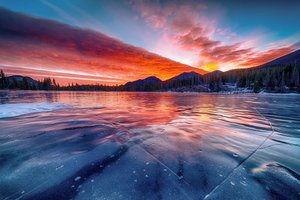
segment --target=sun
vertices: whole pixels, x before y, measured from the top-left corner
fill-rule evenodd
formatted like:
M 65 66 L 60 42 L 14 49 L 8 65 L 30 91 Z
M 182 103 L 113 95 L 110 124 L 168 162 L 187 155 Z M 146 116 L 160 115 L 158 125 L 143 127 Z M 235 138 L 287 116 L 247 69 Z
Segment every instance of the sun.
M 213 63 L 208 63 L 206 64 L 205 64 L 203 69 L 207 71 L 214 71 L 218 69 L 219 67 L 217 64 Z

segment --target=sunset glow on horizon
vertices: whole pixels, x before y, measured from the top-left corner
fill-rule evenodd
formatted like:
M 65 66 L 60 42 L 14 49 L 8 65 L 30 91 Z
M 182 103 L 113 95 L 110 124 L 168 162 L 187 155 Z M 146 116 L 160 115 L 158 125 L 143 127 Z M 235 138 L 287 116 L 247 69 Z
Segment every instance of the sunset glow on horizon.
M 120 1 L 87 1 L 77 0 L 73 1 L 43 0 L 31 2 L 14 1 L 0 1 L 0 68 L 10 75 L 17 74 L 29 76 L 39 80 L 45 77 L 55 78 L 60 84 L 65 85 L 72 83 L 86 84 L 95 83 L 111 85 L 122 84 L 134 80 L 154 76 L 166 80 L 183 72 L 194 71 L 202 74 L 216 70 L 226 71 L 232 69 L 254 67 L 270 61 L 299 49 L 300 22 L 295 20 L 299 15 L 296 10 L 300 5 L 299 1 L 288 1 L 284 3 L 269 1 L 262 1 L 258 7 L 257 1 L 228 3 L 228 1 L 138 1 L 134 0 Z

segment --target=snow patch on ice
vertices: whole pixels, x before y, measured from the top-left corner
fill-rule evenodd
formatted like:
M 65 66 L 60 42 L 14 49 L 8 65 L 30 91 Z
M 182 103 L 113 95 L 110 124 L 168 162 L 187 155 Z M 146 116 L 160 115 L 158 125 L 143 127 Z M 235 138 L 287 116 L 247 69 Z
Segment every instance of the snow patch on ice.
M 41 112 L 45 112 L 50 111 L 61 109 L 70 108 L 71 106 L 65 104 L 59 103 L 39 102 L 41 103 L 27 103 L 7 104 L 0 104 L 0 118 L 13 117 L 14 117 L 26 114 Z

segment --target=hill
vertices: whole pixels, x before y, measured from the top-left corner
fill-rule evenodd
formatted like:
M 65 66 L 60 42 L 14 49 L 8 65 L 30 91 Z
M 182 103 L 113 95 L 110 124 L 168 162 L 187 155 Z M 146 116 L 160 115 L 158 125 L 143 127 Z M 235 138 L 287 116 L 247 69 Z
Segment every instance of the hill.
M 6 77 L 6 78 L 8 85 L 9 88 L 17 88 L 21 87 L 23 89 L 33 89 L 38 88 L 39 84 L 39 82 L 38 81 L 33 79 L 30 77 L 18 75 L 12 75 L 14 76 L 10 76 Z
M 158 78 L 154 76 L 149 76 L 151 77 L 148 77 L 144 79 L 140 79 L 135 81 L 129 82 L 128 82 L 124 85 L 129 87 L 131 86 L 135 86 L 143 84 L 155 84 L 163 82 Z
M 283 56 L 274 60 L 264 64 L 259 67 L 264 67 L 275 66 L 282 65 L 295 64 L 299 64 L 300 62 L 300 49 L 298 50 L 297 50 L 289 54 Z
M 151 76 L 144 79 L 140 79 L 135 81 L 129 82 L 126 83 L 123 87 L 124 90 L 131 91 L 141 91 L 154 90 L 159 88 L 162 81 L 158 78 L 154 76 Z
M 196 72 L 192 71 L 190 72 L 184 72 L 166 81 L 176 81 L 188 79 L 198 79 L 202 77 L 202 75 Z
M 181 87 L 189 86 L 194 85 L 199 85 L 202 81 L 202 75 L 196 72 L 192 71 L 190 72 L 185 72 L 178 75 L 174 77 L 163 82 L 164 88 L 173 89 Z

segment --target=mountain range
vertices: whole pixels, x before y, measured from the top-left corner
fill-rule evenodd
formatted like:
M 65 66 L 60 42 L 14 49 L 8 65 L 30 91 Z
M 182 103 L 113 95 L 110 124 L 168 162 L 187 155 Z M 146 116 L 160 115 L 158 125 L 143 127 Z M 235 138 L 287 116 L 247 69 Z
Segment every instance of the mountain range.
M 157 90 L 166 91 L 164 90 L 180 91 L 211 92 L 239 90 L 244 87 L 243 91 L 248 90 L 259 92 L 262 89 L 272 92 L 277 92 L 300 91 L 300 50 L 296 51 L 271 61 L 260 66 L 244 69 L 237 69 L 224 72 L 218 70 L 202 75 L 194 71 L 182 73 L 174 77 L 164 81 L 152 76 L 145 79 L 129 82 L 122 86 L 121 90 L 130 91 L 153 91 Z
M 202 78 L 204 76 L 208 77 L 211 76 L 217 76 L 222 74 L 223 72 L 219 70 L 215 70 L 204 75 L 201 74 L 193 71 L 189 72 L 184 72 L 176 76 L 165 81 L 161 81 L 161 80 L 154 76 L 151 76 L 144 79 L 141 79 L 134 81 L 126 83 L 125 86 L 135 86 L 143 84 L 158 84 L 164 82 L 169 84 L 176 81 L 181 81 L 185 80 L 198 79 Z M 253 69 L 261 67 L 268 68 L 266 67 L 271 67 L 283 65 L 294 64 L 299 64 L 300 62 L 300 49 L 291 53 L 276 59 L 257 67 L 254 67 Z M 235 71 L 244 70 L 242 69 L 236 69 Z

